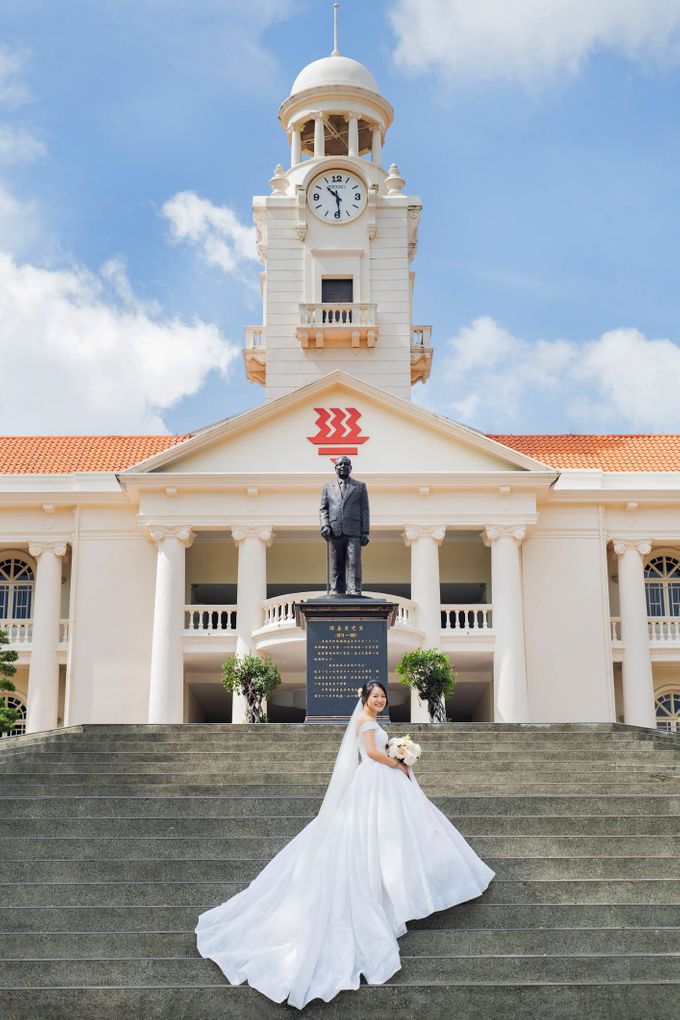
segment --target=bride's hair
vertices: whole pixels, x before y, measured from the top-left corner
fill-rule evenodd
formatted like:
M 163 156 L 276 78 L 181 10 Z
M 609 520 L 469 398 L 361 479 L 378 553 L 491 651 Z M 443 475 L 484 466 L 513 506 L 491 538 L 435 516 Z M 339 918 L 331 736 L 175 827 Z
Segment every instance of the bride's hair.
M 363 705 L 365 705 L 372 689 L 378 687 L 383 691 L 387 703 L 389 703 L 388 695 L 386 687 L 380 681 L 371 681 L 363 686 L 362 685 L 360 697 Z

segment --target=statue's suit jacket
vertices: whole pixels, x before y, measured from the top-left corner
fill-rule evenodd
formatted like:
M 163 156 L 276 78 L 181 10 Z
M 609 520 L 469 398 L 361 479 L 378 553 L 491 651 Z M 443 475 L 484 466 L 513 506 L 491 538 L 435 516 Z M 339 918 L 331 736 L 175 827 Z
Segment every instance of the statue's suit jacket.
M 350 478 L 346 483 L 344 499 L 337 479 L 324 485 L 321 496 L 320 515 L 321 528 L 329 526 L 334 537 L 359 537 L 370 533 L 370 521 L 368 495 L 365 483 Z

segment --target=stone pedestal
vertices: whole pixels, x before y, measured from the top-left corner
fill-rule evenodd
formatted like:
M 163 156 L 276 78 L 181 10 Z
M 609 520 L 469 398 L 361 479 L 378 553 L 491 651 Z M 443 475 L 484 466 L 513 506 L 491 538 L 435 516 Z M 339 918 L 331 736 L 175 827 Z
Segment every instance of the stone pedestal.
M 398 605 L 386 601 L 361 597 L 332 598 L 328 597 L 299 603 L 295 608 L 296 623 L 307 631 L 307 709 L 306 722 L 334 722 L 347 721 L 356 705 L 357 691 L 363 684 L 373 680 L 379 681 L 387 688 L 388 678 L 387 655 L 387 628 L 393 624 Z

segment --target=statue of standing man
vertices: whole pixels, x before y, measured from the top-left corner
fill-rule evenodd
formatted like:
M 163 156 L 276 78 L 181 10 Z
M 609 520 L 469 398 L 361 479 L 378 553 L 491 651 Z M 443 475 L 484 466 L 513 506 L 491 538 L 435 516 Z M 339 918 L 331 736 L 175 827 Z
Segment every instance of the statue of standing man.
M 370 521 L 368 495 L 366 485 L 359 481 L 351 479 L 352 464 L 348 457 L 340 456 L 335 463 L 336 481 L 325 483 L 321 496 L 320 513 L 321 535 L 328 544 L 330 553 L 330 595 L 360 596 L 362 587 L 361 548 L 369 543 Z

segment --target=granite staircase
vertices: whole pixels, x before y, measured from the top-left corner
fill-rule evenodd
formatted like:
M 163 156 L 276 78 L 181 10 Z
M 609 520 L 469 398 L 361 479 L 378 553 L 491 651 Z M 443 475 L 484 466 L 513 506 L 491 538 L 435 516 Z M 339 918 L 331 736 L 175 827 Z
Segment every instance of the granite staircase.
M 273 1004 L 248 987 L 230 987 L 214 964 L 197 956 L 193 932 L 198 914 L 240 889 L 317 812 L 339 741 L 340 727 L 268 724 L 259 727 L 220 725 L 156 726 L 89 725 L 0 741 L 1 852 L 0 931 L 0 1016 L 5 1020 L 124 1020 L 128 1018 L 194 1020 L 269 1018 L 298 1012 Z M 387 985 L 343 993 L 327 1006 L 317 1001 L 306 1008 L 305 1017 L 364 1018 L 391 1010 L 414 1017 L 511 1018 L 654 1020 L 675 1014 L 680 980 L 680 737 L 616 725 L 504 725 L 487 723 L 391 728 L 416 734 L 425 752 L 417 771 L 423 787 L 498 875 L 480 899 L 413 923 L 400 943 L 403 967 Z

